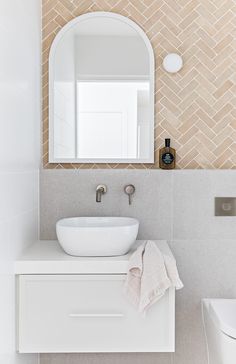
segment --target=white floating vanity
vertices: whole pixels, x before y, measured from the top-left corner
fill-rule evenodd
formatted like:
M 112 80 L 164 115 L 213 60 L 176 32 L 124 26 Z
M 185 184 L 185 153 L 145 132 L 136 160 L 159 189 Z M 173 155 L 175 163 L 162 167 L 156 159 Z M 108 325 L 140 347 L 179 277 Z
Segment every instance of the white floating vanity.
M 17 350 L 21 353 L 48 353 L 109 352 L 173 352 L 175 340 L 175 288 L 170 288 L 162 299 L 152 306 L 144 317 L 133 308 L 127 300 L 123 293 L 123 286 L 127 270 L 127 264 L 131 253 L 123 256 L 111 257 L 73 257 L 64 253 L 57 241 L 38 241 L 29 247 L 15 264 L 15 270 L 17 282 L 17 307 L 18 317 Z M 156 241 L 160 250 L 167 254 L 171 253 L 166 241 Z M 142 241 L 137 241 L 138 245 Z

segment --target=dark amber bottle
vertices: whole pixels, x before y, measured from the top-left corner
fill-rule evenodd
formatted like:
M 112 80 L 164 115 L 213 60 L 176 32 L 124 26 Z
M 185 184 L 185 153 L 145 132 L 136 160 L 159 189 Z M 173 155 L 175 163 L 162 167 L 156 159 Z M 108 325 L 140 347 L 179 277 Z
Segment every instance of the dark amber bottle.
M 165 140 L 165 147 L 161 148 L 159 151 L 159 164 L 160 168 L 165 169 L 174 169 L 176 164 L 176 153 L 175 149 L 170 147 L 170 139 L 168 138 L 166 139 Z

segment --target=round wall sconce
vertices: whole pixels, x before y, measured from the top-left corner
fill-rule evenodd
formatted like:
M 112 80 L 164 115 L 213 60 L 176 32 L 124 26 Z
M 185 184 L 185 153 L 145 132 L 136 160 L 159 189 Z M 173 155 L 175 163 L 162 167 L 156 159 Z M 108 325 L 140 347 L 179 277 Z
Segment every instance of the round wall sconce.
M 183 65 L 183 60 L 181 56 L 175 53 L 170 53 L 164 58 L 163 63 L 163 67 L 167 72 L 172 73 L 176 73 L 180 71 L 182 69 Z

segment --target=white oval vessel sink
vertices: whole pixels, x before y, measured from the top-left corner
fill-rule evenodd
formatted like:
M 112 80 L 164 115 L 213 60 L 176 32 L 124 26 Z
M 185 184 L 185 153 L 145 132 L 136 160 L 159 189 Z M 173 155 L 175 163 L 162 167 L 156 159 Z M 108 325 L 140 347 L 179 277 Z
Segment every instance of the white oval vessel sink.
M 126 254 L 136 240 L 138 232 L 139 224 L 137 219 L 125 217 L 74 217 L 72 218 L 67 218 L 59 220 L 56 225 L 56 230 L 59 243 L 67 254 L 77 256 L 113 256 Z

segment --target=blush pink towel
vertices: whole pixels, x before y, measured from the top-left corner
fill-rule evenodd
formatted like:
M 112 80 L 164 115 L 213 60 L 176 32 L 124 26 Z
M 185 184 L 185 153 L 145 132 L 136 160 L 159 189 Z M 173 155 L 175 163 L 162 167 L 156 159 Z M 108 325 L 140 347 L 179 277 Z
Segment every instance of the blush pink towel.
M 173 257 L 163 254 L 159 249 L 154 241 L 148 241 L 137 248 L 137 249 L 132 255 L 129 261 L 127 275 L 124 288 L 125 293 L 129 300 L 140 312 L 145 313 L 149 307 L 157 301 L 165 294 L 166 290 L 173 286 L 177 289 L 180 289 L 184 286 L 179 277 L 175 259 Z

